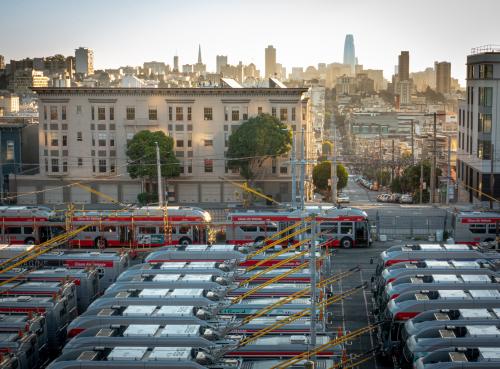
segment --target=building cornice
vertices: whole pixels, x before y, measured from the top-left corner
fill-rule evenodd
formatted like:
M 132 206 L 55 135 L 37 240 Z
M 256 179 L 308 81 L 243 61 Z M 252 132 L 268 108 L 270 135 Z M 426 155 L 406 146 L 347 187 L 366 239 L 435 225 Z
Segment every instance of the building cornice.
M 71 100 L 68 98 L 41 98 L 40 101 L 44 103 L 67 103 Z
M 182 99 L 187 97 L 210 96 L 219 96 L 225 98 L 237 97 L 235 98 L 259 96 L 288 97 L 300 98 L 303 93 L 307 92 L 307 88 L 285 88 L 281 89 L 277 88 L 184 88 L 87 88 L 83 87 L 55 88 L 37 87 L 32 90 L 41 96 L 94 96 L 98 97 L 121 96 L 157 96 L 172 97 L 178 99 Z
M 116 103 L 117 101 L 117 99 L 104 99 L 94 98 L 90 98 L 87 100 L 91 103 Z

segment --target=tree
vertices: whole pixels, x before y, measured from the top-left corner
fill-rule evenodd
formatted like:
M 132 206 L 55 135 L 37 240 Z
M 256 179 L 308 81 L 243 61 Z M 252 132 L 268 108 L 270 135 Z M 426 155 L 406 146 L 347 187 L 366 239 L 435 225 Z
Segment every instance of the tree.
M 324 161 L 314 166 L 313 171 L 313 182 L 316 188 L 322 192 L 326 194 L 331 194 L 331 187 L 328 183 L 331 177 L 331 161 Z M 341 164 L 337 164 L 337 191 L 340 191 L 347 186 L 348 177 L 348 173 L 345 167 Z
M 421 163 L 415 164 L 417 165 L 410 166 L 405 169 L 400 177 L 396 177 L 391 185 L 391 189 L 395 192 L 405 192 L 414 194 L 415 196 L 418 195 L 420 187 L 420 183 Z M 423 181 L 427 184 L 427 189 L 424 193 L 424 202 L 428 195 L 428 190 L 430 185 L 431 163 L 428 161 L 423 161 Z M 436 167 L 436 179 L 435 183 L 438 184 L 438 177 L 441 176 L 441 169 Z
M 180 173 L 180 163 L 176 158 L 173 151 L 173 139 L 161 131 L 153 132 L 146 130 L 137 133 L 127 145 L 127 149 L 126 154 L 130 161 L 127 167 L 127 171 L 132 178 L 141 178 L 146 180 L 151 190 L 152 184 L 157 178 L 156 153 L 156 141 L 159 145 L 160 153 L 161 173 L 164 178 L 178 176 Z
M 242 124 L 229 138 L 227 157 L 233 159 L 228 161 L 228 168 L 238 168 L 241 176 L 250 181 L 256 178 L 261 167 L 267 159 L 285 154 L 291 149 L 291 135 L 285 124 L 268 114 L 264 114 L 251 118 Z

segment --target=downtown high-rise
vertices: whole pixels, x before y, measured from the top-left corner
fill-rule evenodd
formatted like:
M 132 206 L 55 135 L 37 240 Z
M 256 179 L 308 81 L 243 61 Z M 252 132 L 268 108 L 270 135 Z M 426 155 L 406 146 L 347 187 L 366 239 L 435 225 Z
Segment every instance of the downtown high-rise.
M 356 62 L 355 49 L 354 42 L 354 38 L 352 34 L 347 34 L 345 38 L 344 49 L 343 63 L 351 66 L 351 72 L 354 73 L 355 69 Z
M 277 72 L 276 67 L 276 49 L 271 45 L 269 45 L 265 50 L 265 78 L 274 77 Z

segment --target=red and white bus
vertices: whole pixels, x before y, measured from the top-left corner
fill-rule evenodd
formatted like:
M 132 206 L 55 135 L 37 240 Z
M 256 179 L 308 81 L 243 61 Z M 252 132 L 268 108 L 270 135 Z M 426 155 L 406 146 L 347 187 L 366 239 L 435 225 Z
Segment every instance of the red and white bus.
M 495 241 L 497 234 L 500 235 L 500 213 L 491 211 L 463 211 L 459 212 L 453 212 L 451 215 L 451 229 L 450 234 L 454 239 L 455 243 L 462 243 L 475 245 L 481 242 L 488 242 Z
M 86 230 L 80 233 L 70 241 L 70 246 L 83 247 L 95 247 L 99 248 L 112 247 L 152 247 L 177 244 L 206 244 L 208 240 L 208 231 L 211 217 L 208 212 L 196 207 L 169 207 L 165 210 L 159 207 L 142 207 L 119 211 L 77 211 L 72 214 L 69 221 L 73 229 L 86 225 L 91 224 Z
M 60 233 L 64 232 L 64 222 L 61 222 L 54 211 L 49 208 L 41 206 L 0 206 L 0 243 L 9 244 L 39 244 L 51 238 Z
M 302 220 L 306 217 L 313 213 L 317 214 L 316 220 L 320 231 L 323 237 L 331 240 L 330 247 L 342 247 L 346 248 L 355 247 L 370 247 L 371 241 L 369 223 L 367 213 L 362 210 L 354 208 L 331 208 L 327 210 L 283 211 L 256 211 L 252 210 L 233 212 L 228 215 L 226 229 L 226 235 L 227 243 L 234 244 L 243 244 L 260 242 L 271 235 L 288 227 Z M 298 229 L 292 229 L 291 233 Z
M 46 207 L 34 206 L 5 206 L 0 208 L 0 243 L 13 244 L 39 244 L 57 235 L 65 232 L 68 226 L 72 229 L 76 229 L 86 225 L 90 225 L 87 229 L 76 236 L 70 241 L 70 245 L 76 247 L 95 248 L 118 247 L 153 247 L 174 244 L 206 244 L 208 240 L 208 231 L 211 218 L 209 213 L 199 208 L 191 207 L 169 207 L 165 210 L 158 207 L 149 207 L 133 208 L 125 210 L 84 211 L 64 212 L 57 213 Z

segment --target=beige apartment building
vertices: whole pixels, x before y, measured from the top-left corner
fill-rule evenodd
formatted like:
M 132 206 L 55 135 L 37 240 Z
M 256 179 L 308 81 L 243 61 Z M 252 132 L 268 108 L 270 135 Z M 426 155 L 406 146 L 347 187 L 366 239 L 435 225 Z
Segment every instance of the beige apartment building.
M 140 130 L 163 131 L 174 139 L 176 157 L 181 161 L 181 176 L 168 180 L 169 202 L 181 204 L 213 203 L 218 204 L 237 203 L 241 201 L 241 191 L 229 183 L 222 181 L 220 177 L 241 181 L 239 174 L 228 169 L 225 158 L 229 135 L 250 117 L 262 113 L 269 113 L 284 121 L 293 130 L 299 159 L 302 140 L 300 132 L 304 130 L 305 159 L 315 159 L 309 100 L 305 95 L 307 88 L 225 88 L 36 88 L 39 99 L 39 120 L 40 174 L 35 176 L 19 175 L 10 181 L 17 187 L 18 203 L 37 203 L 56 204 L 68 202 L 88 204 L 109 201 L 70 184 L 80 181 L 122 202 L 134 203 L 143 188 L 140 180 L 130 178 L 127 173 L 126 145 L 129 140 Z M 256 183 L 263 192 L 281 201 L 291 201 L 291 164 L 290 155 L 273 159 L 269 159 Z M 312 165 L 306 165 L 306 180 L 310 180 Z M 306 185 L 309 194 L 312 190 L 312 185 Z M 298 179 L 301 166 L 296 165 Z

